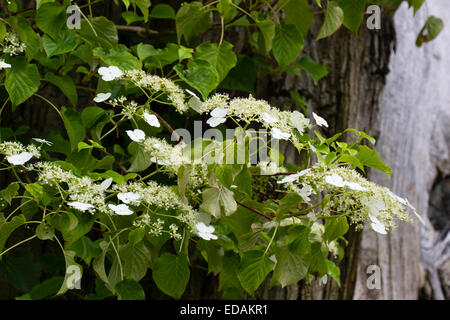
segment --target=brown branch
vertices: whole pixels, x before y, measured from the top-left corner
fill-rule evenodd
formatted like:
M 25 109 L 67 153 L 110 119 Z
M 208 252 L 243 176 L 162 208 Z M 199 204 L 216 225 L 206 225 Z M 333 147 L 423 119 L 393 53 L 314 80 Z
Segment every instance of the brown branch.
M 243 207 L 259 215 L 264 217 L 269 220 L 273 219 L 271 218 L 273 217 L 268 216 L 265 214 L 249 206 L 246 206 L 248 205 L 242 203 L 237 200 L 235 200 L 237 204 L 238 204 Z
M 181 136 L 175 131 L 173 129 L 160 115 L 152 110 L 152 111 L 159 120 L 163 125 L 167 129 L 168 129 L 171 134 L 176 138 L 178 142 L 181 140 Z
M 259 174 L 253 173 L 252 176 L 263 176 L 268 177 L 273 176 L 288 175 L 297 174 L 297 172 L 278 172 L 280 173 L 268 174 Z
M 116 25 L 116 29 L 119 31 L 128 31 L 135 32 L 142 36 L 144 34 L 159 34 L 159 32 L 155 30 L 149 29 L 143 27 L 137 26 L 130 26 L 120 25 Z

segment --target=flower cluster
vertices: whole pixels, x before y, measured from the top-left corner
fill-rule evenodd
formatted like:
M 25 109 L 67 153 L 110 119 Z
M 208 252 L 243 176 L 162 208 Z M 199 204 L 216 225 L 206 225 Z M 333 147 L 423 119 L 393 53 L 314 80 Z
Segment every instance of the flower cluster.
M 309 119 L 305 118 L 303 114 L 297 111 L 282 111 L 275 107 L 270 106 L 266 101 L 256 99 L 251 96 L 248 98 L 235 98 L 230 100 L 228 96 L 224 94 L 216 94 L 204 102 L 198 108 L 198 112 L 203 113 L 210 112 L 211 117 L 207 122 L 210 126 L 215 127 L 220 124 L 225 122 L 227 118 L 231 118 L 246 122 L 248 124 L 254 121 L 262 123 L 262 126 L 270 130 L 273 138 L 283 140 L 291 140 L 296 145 L 300 144 L 297 138 L 297 132 L 301 135 L 310 127 L 310 123 Z
M 20 41 L 18 35 L 14 32 L 11 31 L 7 32 L 3 41 L 0 45 L 1 51 L 5 54 L 12 56 L 20 54 L 24 52 L 26 47 L 26 44 Z
M 40 154 L 39 147 L 32 144 L 25 147 L 20 142 L 10 141 L 0 143 L 0 154 L 5 155 L 8 162 L 13 165 L 22 165 L 29 161 L 33 157 L 39 158 Z
M 351 222 L 361 227 L 363 223 L 367 221 L 371 222 L 371 227 L 377 232 L 384 234 L 395 225 L 393 220 L 409 221 L 408 208 L 416 212 L 406 199 L 401 198 L 392 193 L 389 189 L 378 185 L 366 179 L 353 169 L 337 166 L 329 168 L 323 165 L 318 164 L 309 169 L 304 170 L 294 174 L 286 176 L 278 182 L 287 186 L 287 189 L 300 195 L 305 202 L 310 202 L 310 196 L 317 195 L 325 191 L 332 196 L 321 211 L 321 215 L 325 216 L 338 214 L 348 216 Z
M 123 74 L 122 79 L 132 81 L 136 86 L 147 89 L 153 93 L 161 92 L 167 94 L 167 99 L 171 102 L 178 112 L 183 113 L 187 111 L 188 107 L 185 103 L 185 95 L 182 89 L 171 80 L 154 75 L 148 74 L 141 70 L 133 70 L 129 71 L 124 71 L 124 76 Z

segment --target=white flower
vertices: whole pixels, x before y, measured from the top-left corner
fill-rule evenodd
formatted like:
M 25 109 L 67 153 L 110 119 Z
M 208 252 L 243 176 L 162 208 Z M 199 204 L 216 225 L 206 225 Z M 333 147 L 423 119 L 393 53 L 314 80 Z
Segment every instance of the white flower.
M 32 158 L 33 156 L 31 153 L 27 152 L 22 152 L 22 153 L 9 156 L 6 158 L 8 162 L 14 165 L 22 165 L 24 164 Z
M 271 116 L 271 115 L 266 112 L 264 112 L 262 118 L 263 121 L 266 122 L 271 125 L 271 124 L 275 124 L 275 123 L 279 122 L 279 119 L 276 118 Z
M 131 138 L 130 139 L 136 142 L 140 142 L 145 140 L 145 135 L 144 131 L 143 131 L 139 129 L 134 129 L 136 130 L 126 130 L 127 135 Z
M 187 92 L 192 96 L 198 99 L 199 100 L 200 100 L 198 96 L 193 92 L 187 89 L 184 90 Z
M 303 114 L 299 113 L 301 112 L 295 110 L 295 111 L 292 112 L 291 117 L 291 123 L 293 124 L 300 134 L 303 134 L 305 126 L 305 122 Z
M 83 211 L 90 209 L 95 207 L 91 204 L 89 204 L 77 201 L 75 201 L 73 202 L 68 203 L 69 206 L 73 207 L 78 210 Z
M 358 191 L 367 191 L 368 189 L 364 187 L 363 188 L 360 184 L 353 182 L 344 181 L 343 184 L 353 190 Z
M 204 223 L 202 222 L 198 222 L 196 225 L 197 235 L 205 240 L 209 240 L 213 239 L 214 240 L 218 239 L 216 235 L 213 234 L 213 233 L 215 229 L 213 226 L 208 226 Z
M 108 207 L 117 214 L 120 215 L 129 215 L 133 214 L 133 211 L 129 209 L 129 207 L 125 204 L 114 205 L 112 204 L 108 204 Z
M 300 175 L 298 172 L 297 174 L 293 174 L 285 176 L 282 180 L 276 182 L 279 184 L 282 184 L 290 182 L 293 182 L 297 180 L 300 176 Z
M 285 140 L 286 140 L 290 138 L 291 134 L 283 132 L 279 129 L 277 128 L 273 128 L 272 131 L 272 137 L 276 139 Z
M 7 63 L 6 63 L 2 60 L 0 60 L 0 69 L 7 68 L 11 68 L 11 65 Z
M 303 170 L 295 174 L 288 175 L 283 178 L 282 180 L 278 181 L 277 182 L 277 183 L 282 184 L 290 182 L 294 182 L 295 181 L 300 177 L 307 173 L 307 172 L 311 170 L 310 168 Z
M 369 215 L 370 220 L 372 221 L 371 224 L 372 229 L 376 232 L 382 234 L 387 234 L 384 224 L 379 221 L 375 216 L 371 215 Z
M 319 285 L 323 285 L 325 286 L 327 282 L 328 278 L 326 274 L 324 276 L 318 279 L 318 281 Z
M 230 185 L 230 188 L 237 188 L 237 185 Z
M 212 110 L 210 114 L 212 117 L 219 118 L 225 117 L 229 112 L 229 110 L 224 108 L 216 108 Z
M 118 67 L 114 66 L 109 66 L 111 67 L 100 67 L 98 71 L 104 81 L 111 81 L 122 76 L 124 74 L 123 73 Z
M 216 108 L 212 110 L 210 114 L 211 116 L 211 118 L 207 120 L 207 122 L 211 127 L 215 127 L 222 123 L 224 123 L 226 120 L 226 116 L 228 113 L 230 111 L 224 108 Z
M 100 184 L 100 188 L 103 190 L 104 190 L 108 189 L 111 185 L 113 180 L 112 178 L 108 178 L 106 179 Z
M 311 186 L 309 185 L 304 185 L 302 189 L 301 189 L 299 194 L 303 199 L 305 202 L 309 202 L 310 200 L 309 196 L 311 195 L 313 190 Z
M 143 116 L 146 122 L 151 126 L 156 127 L 160 127 L 160 124 L 157 117 L 155 115 L 151 114 L 147 113 L 149 112 L 144 112 Z
M 316 114 L 317 113 L 312 112 L 313 117 L 316 122 L 317 125 L 319 126 L 323 126 L 328 127 L 328 124 L 326 120 Z
M 128 204 L 131 202 L 136 202 L 140 197 L 140 195 L 136 193 L 132 192 L 128 192 L 124 193 L 118 193 L 117 198 L 123 202 L 127 204 Z
M 108 100 L 111 96 L 111 93 L 98 93 L 94 99 L 93 100 L 98 103 Z
M 342 178 L 338 175 L 334 173 L 331 175 L 326 176 L 325 181 L 327 183 L 334 186 L 339 187 L 344 187 L 344 182 Z
M 151 161 L 154 163 L 156 163 L 160 165 L 166 165 L 170 164 L 170 162 L 166 160 L 157 160 L 156 157 L 151 157 L 150 160 Z
M 38 138 L 32 138 L 32 140 L 33 140 L 40 143 L 45 144 L 47 144 L 49 146 L 53 145 L 53 143 L 44 139 Z

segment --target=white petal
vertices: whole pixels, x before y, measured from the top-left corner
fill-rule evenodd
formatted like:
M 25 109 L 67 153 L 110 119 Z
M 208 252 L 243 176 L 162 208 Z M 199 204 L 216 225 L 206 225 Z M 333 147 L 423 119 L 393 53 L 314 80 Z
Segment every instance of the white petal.
M 226 122 L 226 118 L 212 117 L 211 118 L 207 120 L 207 122 L 211 127 L 215 127 L 222 123 Z
M 138 129 L 134 129 L 136 130 L 127 130 L 126 132 L 130 139 L 136 142 L 140 142 L 144 140 L 145 140 L 145 134 L 142 130 Z
M 144 112 L 143 116 L 144 116 L 145 121 L 151 126 L 156 127 L 160 127 L 160 124 L 157 117 L 155 115 L 151 114 L 147 113 L 149 112 Z
M 98 93 L 94 99 L 93 100 L 98 103 L 108 100 L 111 96 L 111 93 Z
M 116 214 L 121 215 L 130 215 L 134 213 L 132 212 L 126 204 L 112 205 L 114 204 L 108 204 L 108 207 L 116 213 Z
M 297 174 L 293 174 L 285 176 L 282 180 L 276 182 L 279 184 L 282 184 L 290 182 L 293 182 L 297 180 L 300 176 L 298 173 Z
M 22 153 L 14 155 L 7 157 L 7 161 L 12 164 L 15 165 L 22 165 L 31 159 L 33 156 L 31 153 L 27 152 L 22 152 Z
M 31 138 L 35 141 L 40 143 L 47 144 L 47 145 L 52 146 L 53 144 L 53 143 L 44 139 L 38 138 Z
M 126 193 L 119 193 L 117 196 L 118 199 L 127 204 L 131 202 L 136 202 L 140 197 L 140 195 L 136 193 L 132 192 L 128 192 Z
M 100 185 L 100 187 L 102 190 L 106 190 L 107 189 L 111 186 L 113 179 L 111 178 L 107 178 L 107 179 L 103 181 Z
M 114 66 L 110 66 L 109 69 L 112 75 L 116 78 L 120 77 L 124 74 L 123 73 L 118 67 Z
M 319 126 L 323 126 L 328 127 L 328 124 L 326 120 L 319 116 L 315 113 L 313 112 L 312 114 L 317 125 Z
M 265 112 L 264 112 L 262 116 L 262 119 L 263 121 L 268 123 L 269 124 L 273 124 L 278 122 L 280 120 L 276 118 L 271 116 L 271 115 Z
M 344 187 L 343 178 L 336 174 L 332 174 L 325 177 L 325 182 L 331 185 L 338 187 Z
M 372 222 L 371 225 L 372 229 L 376 232 L 382 234 L 387 234 L 387 232 L 384 225 L 380 223 L 379 224 L 375 223 Z
M 192 96 L 198 99 L 199 100 L 200 100 L 198 96 L 193 92 L 187 89 L 184 90 L 187 92 Z
M 290 138 L 291 134 L 283 132 L 279 129 L 277 128 L 273 128 L 272 131 L 272 137 L 276 139 L 282 140 L 286 140 Z
M 85 211 L 91 208 L 95 208 L 94 207 L 92 204 L 88 204 L 76 201 L 68 203 L 68 205 L 77 209 L 81 211 Z
M 344 181 L 343 184 L 353 190 L 358 191 L 367 191 L 368 189 L 364 187 L 363 187 L 357 183 L 353 182 Z
M 0 62 L 0 69 L 7 68 L 11 68 L 11 64 L 5 63 L 2 59 Z
M 225 117 L 228 114 L 229 110 L 224 108 L 216 108 L 212 110 L 210 114 L 213 117 L 217 118 L 221 118 Z

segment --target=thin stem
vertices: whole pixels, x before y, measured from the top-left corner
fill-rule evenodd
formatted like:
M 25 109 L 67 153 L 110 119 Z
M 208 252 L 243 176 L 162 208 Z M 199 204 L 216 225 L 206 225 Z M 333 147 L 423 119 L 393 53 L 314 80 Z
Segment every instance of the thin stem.
M 1 253 L 0 252 L 0 257 L 4 255 L 6 253 L 18 246 L 31 240 L 37 237 L 38 236 L 34 235 L 26 239 L 21 241 L 10 247 Z

